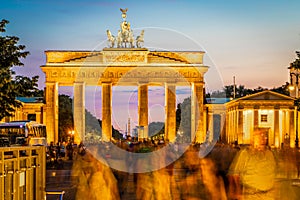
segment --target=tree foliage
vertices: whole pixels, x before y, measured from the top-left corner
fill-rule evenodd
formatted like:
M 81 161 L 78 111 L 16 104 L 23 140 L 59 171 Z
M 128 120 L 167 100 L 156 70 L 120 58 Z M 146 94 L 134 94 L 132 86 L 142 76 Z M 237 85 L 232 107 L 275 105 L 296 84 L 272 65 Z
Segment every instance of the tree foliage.
M 183 141 L 186 142 L 190 142 L 191 140 L 190 134 L 191 132 L 191 97 L 189 97 L 185 99 L 184 100 L 179 107 L 180 107 L 181 111 L 180 112 L 180 121 L 179 130 L 182 131 L 183 137 Z
M 300 52 L 298 51 L 296 51 L 296 53 L 298 57 L 299 58 L 296 58 L 291 64 L 290 62 L 290 66 L 289 69 L 293 69 L 300 70 Z
M 234 85 L 226 85 L 228 86 L 224 86 L 223 90 L 214 91 L 210 94 L 211 93 L 206 94 L 206 97 L 209 98 L 233 98 L 234 96 Z M 253 94 L 266 90 L 268 89 L 260 86 L 256 87 L 258 88 L 252 89 L 247 88 L 243 85 L 237 85 L 239 86 L 235 86 L 235 98 L 238 98 Z M 289 95 L 289 91 L 288 89 L 289 83 L 287 82 L 281 86 L 279 86 L 269 90 L 280 93 L 285 95 Z
M 18 93 L 17 87 L 14 81 L 13 82 L 13 77 L 15 73 L 12 69 L 12 67 L 17 66 L 23 66 L 21 59 L 26 57 L 29 53 L 28 51 L 24 51 L 25 47 L 24 45 L 18 45 L 19 38 L 15 36 L 2 36 L 6 31 L 6 26 L 9 22 L 3 19 L 0 23 L 0 81 L 0 120 L 7 116 L 11 116 L 15 109 L 16 108 L 21 106 L 21 103 L 16 100 Z
M 58 129 L 59 135 L 59 139 L 63 141 L 67 141 L 67 139 L 69 131 L 74 130 L 74 124 L 72 108 L 72 99 L 67 95 L 62 94 L 60 95 L 59 96 L 59 121 Z
M 60 94 L 59 97 L 59 126 L 58 124 L 59 130 L 59 140 L 62 141 L 67 141 L 69 131 L 74 130 L 74 125 L 73 104 L 73 99 L 69 96 L 64 94 Z M 102 121 L 98 119 L 94 116 L 87 110 L 85 110 L 85 132 L 87 135 L 91 135 L 102 136 L 101 125 L 102 127 Z M 117 130 L 112 127 L 112 136 L 116 139 L 122 139 L 123 135 Z
M 44 95 L 44 91 L 39 89 L 38 86 L 38 82 L 39 76 L 35 76 L 31 78 L 30 77 L 22 76 L 16 76 L 13 81 L 15 85 L 18 95 L 18 96 L 23 97 L 43 97 Z

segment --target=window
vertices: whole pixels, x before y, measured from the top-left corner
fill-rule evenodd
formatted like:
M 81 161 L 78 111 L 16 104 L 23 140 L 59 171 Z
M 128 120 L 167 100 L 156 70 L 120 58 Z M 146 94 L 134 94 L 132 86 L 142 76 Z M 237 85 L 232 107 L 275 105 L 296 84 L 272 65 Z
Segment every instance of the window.
M 268 115 L 266 114 L 262 114 L 261 117 L 261 122 L 268 122 Z
M 36 121 L 36 114 L 28 114 L 27 119 L 31 121 Z

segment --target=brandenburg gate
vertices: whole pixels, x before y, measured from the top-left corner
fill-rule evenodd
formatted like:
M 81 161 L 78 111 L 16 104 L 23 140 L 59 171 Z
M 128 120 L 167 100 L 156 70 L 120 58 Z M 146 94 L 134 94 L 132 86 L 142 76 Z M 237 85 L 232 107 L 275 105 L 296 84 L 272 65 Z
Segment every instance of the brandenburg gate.
M 204 96 L 204 75 L 209 68 L 203 64 L 203 58 L 204 52 L 200 51 L 152 51 L 142 47 L 144 31 L 135 39 L 132 39 L 133 33 L 130 27 L 130 23 L 126 21 L 126 10 L 121 9 L 123 20 L 121 23 L 121 29 L 117 37 L 112 36 L 109 30 L 107 32 L 109 46 L 100 51 L 45 51 L 46 57 L 46 64 L 40 67 L 46 76 L 46 89 L 45 93 L 46 99 L 46 123 L 48 135 L 47 142 L 58 142 L 58 90 L 59 86 L 73 86 L 74 95 L 73 104 L 73 110 L 75 130 L 75 143 L 84 140 L 85 132 L 85 86 L 102 86 L 102 137 L 103 141 L 110 141 L 112 137 L 112 87 L 117 86 L 138 86 L 138 126 L 144 127 L 145 137 L 147 137 L 148 123 L 148 89 L 152 86 L 164 86 L 165 90 L 165 138 L 172 142 L 176 139 L 176 86 L 191 86 L 191 135 L 195 142 L 202 142 L 205 140 L 206 128 L 204 108 L 203 100 Z

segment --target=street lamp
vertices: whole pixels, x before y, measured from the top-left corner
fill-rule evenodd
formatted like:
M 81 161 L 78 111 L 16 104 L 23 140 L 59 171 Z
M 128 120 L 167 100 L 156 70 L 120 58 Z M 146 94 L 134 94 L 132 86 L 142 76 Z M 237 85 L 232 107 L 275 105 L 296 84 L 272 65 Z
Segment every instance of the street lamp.
M 295 88 L 296 107 L 297 105 L 296 116 L 296 134 L 295 145 L 297 149 L 298 147 L 299 142 L 298 133 L 298 106 L 299 90 L 299 80 L 300 72 L 298 66 L 296 69 L 293 62 L 292 64 L 291 62 L 289 69 L 291 70 L 291 69 L 295 70 L 292 72 L 290 71 L 290 81 L 291 85 L 289 87 L 290 90 L 294 90 Z M 293 75 L 295 78 L 295 85 L 294 87 L 293 80 Z
M 71 138 L 71 142 L 74 142 L 74 135 L 75 131 L 73 130 L 71 130 L 68 132 Z

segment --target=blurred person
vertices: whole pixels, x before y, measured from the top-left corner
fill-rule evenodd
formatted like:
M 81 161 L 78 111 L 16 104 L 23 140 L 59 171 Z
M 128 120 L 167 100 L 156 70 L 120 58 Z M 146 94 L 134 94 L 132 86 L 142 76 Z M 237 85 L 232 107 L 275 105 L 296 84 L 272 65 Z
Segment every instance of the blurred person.
M 142 145 L 142 153 L 146 153 L 145 151 L 153 153 L 151 159 L 145 160 L 142 155 L 140 159 L 137 163 L 137 168 L 149 168 L 149 172 L 141 173 L 137 173 L 137 182 L 136 199 L 141 200 L 179 200 L 179 193 L 177 189 L 175 180 L 173 176 L 173 165 L 171 164 L 166 167 L 166 162 L 168 159 L 172 159 L 173 153 L 166 146 L 165 148 L 166 143 L 161 143 L 153 146 L 149 142 L 147 146 Z
M 106 163 L 105 160 L 98 157 L 96 159 L 95 155 L 98 151 L 98 147 L 88 147 L 90 148 L 77 154 L 74 160 L 74 163 L 72 171 L 72 177 L 78 177 L 76 196 L 75 200 L 81 200 L 85 199 L 90 200 L 119 200 L 120 198 L 117 185 L 117 182 L 111 170 Z
M 258 199 L 261 200 L 270 200 L 275 199 L 275 191 L 274 187 L 275 171 L 276 164 L 274 156 L 271 150 L 267 147 L 268 135 L 268 130 L 263 128 L 256 128 L 253 133 L 253 138 L 251 146 L 243 149 L 238 152 L 230 166 L 228 174 L 229 186 L 229 199 L 245 200 L 249 199 L 254 200 Z
M 226 192 L 225 188 L 224 183 L 223 177 L 221 175 L 217 175 L 218 173 L 217 167 L 216 166 L 212 159 L 208 158 L 204 158 L 200 160 L 200 165 L 202 177 L 202 181 L 208 192 L 209 199 L 218 200 L 225 200 L 227 199 Z
M 71 142 L 69 142 L 66 147 L 67 152 L 67 156 L 69 160 L 72 160 L 73 158 L 73 146 Z
M 181 164 L 183 166 L 176 166 L 176 168 L 182 168 L 181 173 L 177 175 L 179 180 L 178 183 L 180 194 L 180 199 L 197 200 L 201 199 L 202 200 L 225 200 L 227 199 L 223 181 L 222 177 L 217 175 L 217 169 L 215 163 L 209 158 L 199 158 L 199 146 L 192 145 L 184 154 L 182 158 L 182 162 L 177 162 L 177 164 Z

